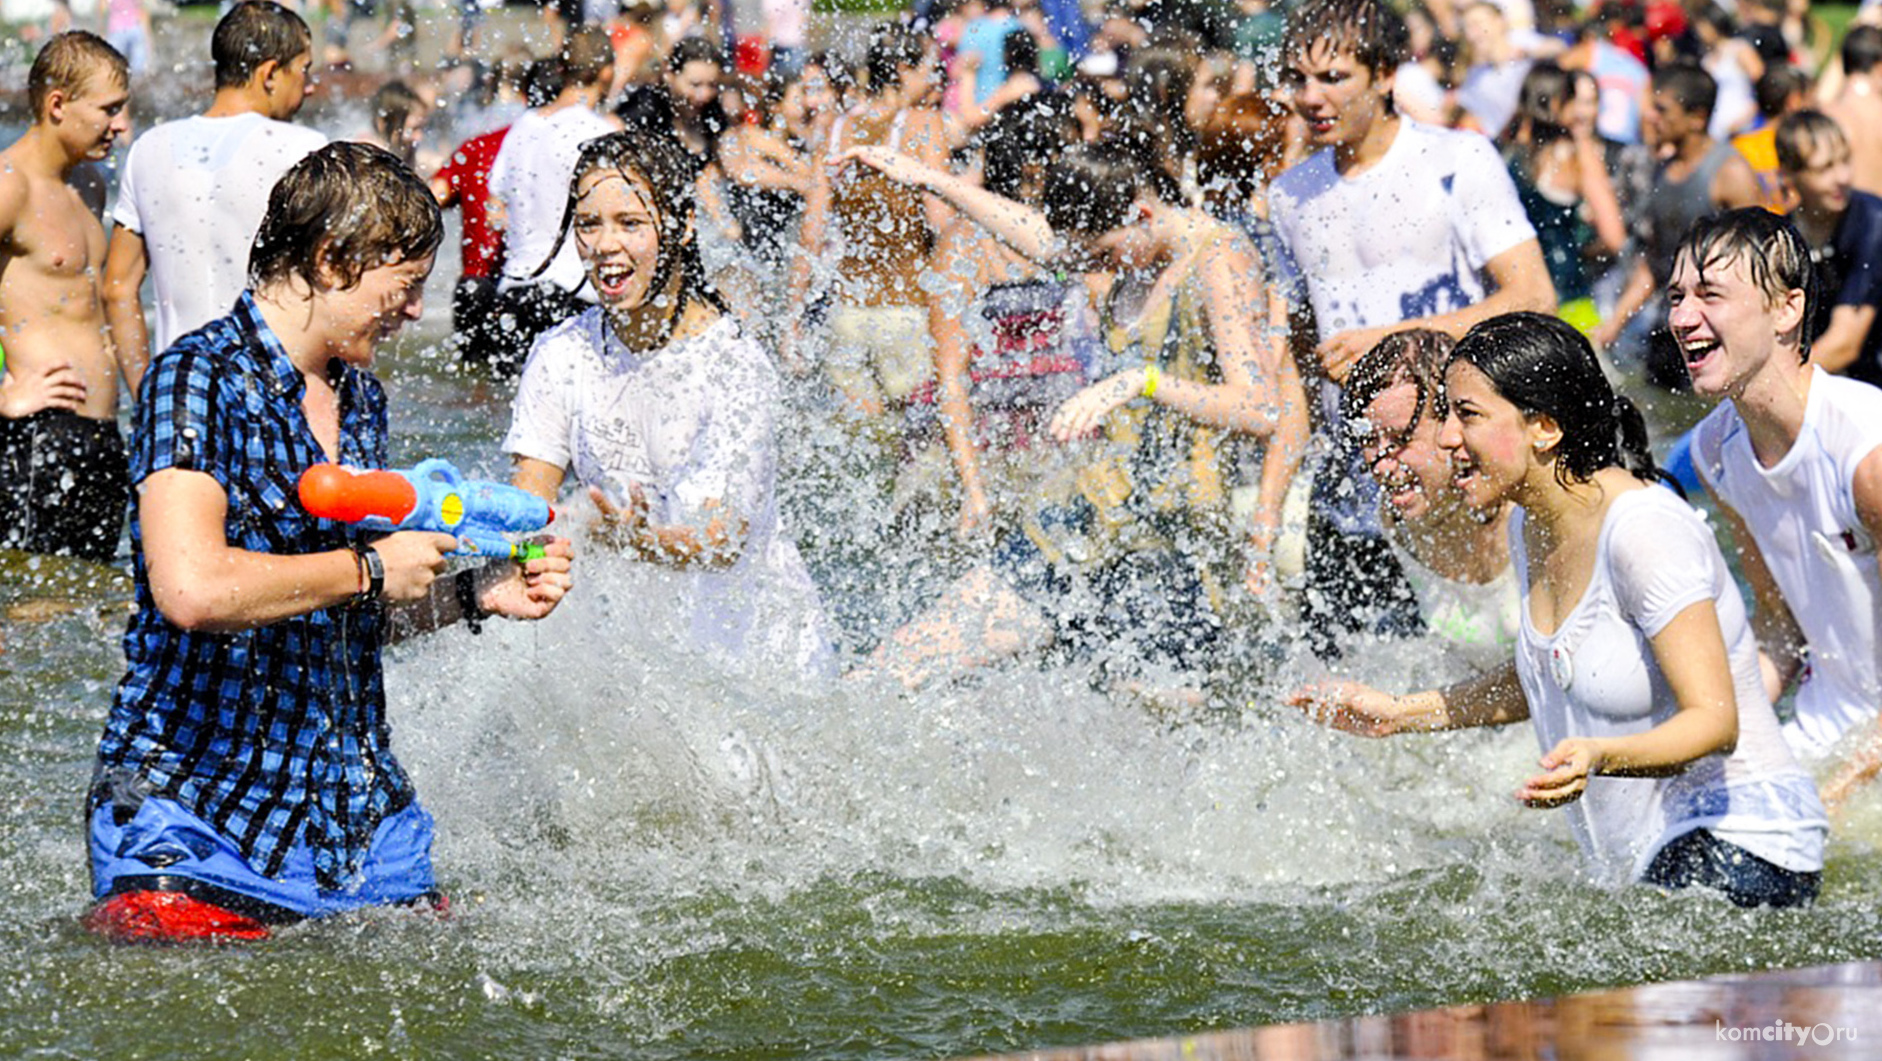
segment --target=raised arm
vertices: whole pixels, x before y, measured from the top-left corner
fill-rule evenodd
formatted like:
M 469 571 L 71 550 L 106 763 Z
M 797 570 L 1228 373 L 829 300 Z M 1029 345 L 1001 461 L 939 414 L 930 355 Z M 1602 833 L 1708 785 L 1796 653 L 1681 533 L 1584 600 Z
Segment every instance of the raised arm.
M 848 164 L 863 164 L 895 181 L 927 191 L 952 205 L 1023 256 L 1042 264 L 1053 265 L 1062 253 L 1061 245 L 1041 211 L 990 192 L 970 181 L 908 155 L 878 146 L 848 148 L 834 155 L 829 162 L 832 167 Z
M 1272 436 L 1281 425 L 1298 426 L 1293 414 L 1304 412 L 1305 399 L 1286 347 L 1285 309 L 1269 297 L 1257 256 L 1244 240 L 1208 229 L 1195 265 L 1201 281 L 1203 305 L 1220 377 L 1215 383 L 1163 377 L 1158 369 L 1146 365 L 1124 369 L 1090 386 L 1066 402 L 1052 420 L 1052 432 L 1063 441 L 1094 429 L 1111 410 L 1140 395 L 1198 422 L 1264 438 Z

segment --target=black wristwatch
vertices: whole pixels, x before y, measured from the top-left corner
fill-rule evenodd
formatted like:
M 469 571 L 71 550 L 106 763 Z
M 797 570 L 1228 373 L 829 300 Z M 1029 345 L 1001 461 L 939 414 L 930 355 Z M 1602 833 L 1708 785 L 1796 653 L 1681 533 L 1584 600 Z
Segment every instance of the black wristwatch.
M 383 592 L 385 575 L 383 561 L 372 545 L 363 543 L 354 545 L 353 550 L 366 574 L 367 585 L 354 596 L 352 603 L 358 604 L 379 599 Z

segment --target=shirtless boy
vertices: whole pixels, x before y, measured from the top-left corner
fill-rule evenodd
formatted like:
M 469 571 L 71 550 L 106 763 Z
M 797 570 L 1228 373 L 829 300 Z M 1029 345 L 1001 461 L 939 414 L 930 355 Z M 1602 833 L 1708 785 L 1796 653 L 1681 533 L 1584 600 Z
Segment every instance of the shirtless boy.
M 0 154 L 0 328 L 6 348 L 6 375 L 0 381 L 0 546 L 108 561 L 116 555 L 128 492 L 125 451 L 116 424 L 119 371 L 134 392 L 144 365 L 120 361 L 107 337 L 98 280 L 106 249 L 104 229 L 66 178 L 82 163 L 103 159 L 126 128 L 129 75 L 125 59 L 102 39 L 82 30 L 55 36 L 40 53 L 29 73 L 28 95 L 35 119 L 27 131 Z

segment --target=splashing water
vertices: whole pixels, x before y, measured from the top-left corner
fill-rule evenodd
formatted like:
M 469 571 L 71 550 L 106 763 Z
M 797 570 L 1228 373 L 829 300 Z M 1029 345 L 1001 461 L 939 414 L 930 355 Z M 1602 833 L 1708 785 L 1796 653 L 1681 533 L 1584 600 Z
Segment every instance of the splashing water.
M 1017 661 L 912 694 L 874 681 L 809 681 L 699 658 L 662 602 L 675 591 L 668 576 L 587 550 L 577 591 L 549 621 L 446 632 L 390 652 L 387 682 L 396 747 L 439 826 L 434 860 L 454 908 L 448 921 L 387 909 L 289 928 L 264 945 L 225 950 L 108 947 L 77 927 L 87 895 L 81 800 L 120 658 L 128 579 L 78 562 L 0 554 L 0 1025 L 0 1056 L 586 1057 L 707 1058 L 949 1056 L 1566 991 L 1590 986 L 1879 956 L 1878 860 L 1871 845 L 1847 834 L 1834 842 L 1823 900 L 1811 911 L 1750 913 L 1705 896 L 1601 891 L 1581 879 L 1579 855 L 1554 815 L 1517 809 L 1510 795 L 1537 755 L 1525 729 L 1367 742 L 1315 728 L 1279 703 L 1308 666 L 1282 637 L 1275 665 L 1222 693 L 1210 709 L 1178 711 L 1099 691 L 1082 668 Z M 915 609 L 972 556 L 947 542 L 952 514 L 892 518 L 864 447 L 819 398 L 794 394 L 787 429 L 787 524 L 811 559 L 851 655 Z M 436 341 L 439 311 L 380 363 L 394 403 L 395 459 L 449 456 L 470 474 L 499 478 L 510 386 L 459 373 Z M 1402 678 L 1428 661 L 1426 645 L 1379 646 L 1368 666 Z M 441 267 L 428 304 L 447 305 L 451 276 Z
M 1875 856 L 1847 838 L 1834 848 L 1824 899 L 1810 912 L 1747 913 L 1706 897 L 1604 892 L 1581 881 L 1579 856 L 1556 819 L 1516 808 L 1508 795 L 1535 756 L 1524 730 L 1367 742 L 1314 728 L 1277 702 L 1305 668 L 1288 657 L 1266 680 L 1235 691 L 1238 707 L 1176 713 L 1098 691 L 1080 668 L 1017 662 L 912 694 L 866 681 L 805 682 L 701 660 L 660 605 L 670 577 L 588 550 L 578 591 L 549 621 L 449 631 L 391 651 L 387 680 L 396 746 L 439 824 L 435 861 L 455 909 L 449 921 L 386 909 L 289 929 L 265 945 L 232 950 L 111 948 L 81 933 L 76 920 L 87 894 L 79 802 L 114 679 L 127 582 L 78 562 L 9 557 L 0 696 L 0 863 L 8 867 L 0 916 L 0 1042 L 7 1054 L 190 1054 L 213 1042 L 234 1055 L 770 1057 L 943 1056 L 1532 994 L 1720 971 L 1875 956 Z M 380 369 L 400 402 L 396 457 L 445 454 L 479 475 L 497 472 L 502 398 L 411 342 Z M 925 561 L 910 541 L 877 541 L 868 580 L 891 612 L 913 608 L 925 585 L 901 573 Z M 1383 673 L 1406 673 L 1430 650 L 1406 644 L 1376 651 Z M 832 447 L 834 427 L 806 411 L 788 430 Z

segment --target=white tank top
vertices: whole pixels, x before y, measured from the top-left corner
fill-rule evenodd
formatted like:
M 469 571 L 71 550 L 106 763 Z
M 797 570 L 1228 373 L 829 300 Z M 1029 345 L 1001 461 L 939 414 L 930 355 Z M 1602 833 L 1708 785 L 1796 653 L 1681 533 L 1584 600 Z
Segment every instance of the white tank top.
M 1446 578 L 1420 561 L 1389 530 L 1386 537 L 1416 595 L 1428 636 L 1440 642 L 1446 654 L 1469 673 L 1487 673 L 1507 663 L 1516 647 L 1521 627 L 1521 590 L 1512 565 L 1488 583 L 1469 583 Z

